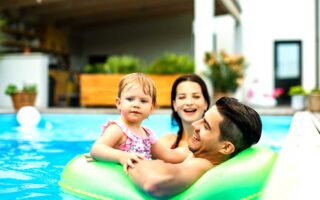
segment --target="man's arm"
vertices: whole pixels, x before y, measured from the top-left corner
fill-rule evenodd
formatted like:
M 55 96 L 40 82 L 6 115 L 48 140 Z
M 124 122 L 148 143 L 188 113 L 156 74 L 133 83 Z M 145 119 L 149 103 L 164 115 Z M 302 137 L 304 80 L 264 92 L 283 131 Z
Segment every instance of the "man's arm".
M 190 186 L 194 182 L 207 171 L 214 166 L 208 161 L 204 159 L 198 158 L 192 158 L 190 159 L 178 164 L 174 164 L 166 163 L 160 160 L 143 160 L 136 164 L 134 168 L 129 169 L 128 173 L 134 183 L 152 195 L 162 197 L 176 194 L 184 190 Z

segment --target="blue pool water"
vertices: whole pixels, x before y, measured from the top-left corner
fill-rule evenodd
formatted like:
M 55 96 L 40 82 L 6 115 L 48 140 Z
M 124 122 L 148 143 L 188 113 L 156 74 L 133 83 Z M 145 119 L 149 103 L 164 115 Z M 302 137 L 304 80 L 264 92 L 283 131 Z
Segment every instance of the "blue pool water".
M 100 126 L 108 119 L 116 119 L 119 115 L 95 114 L 63 114 L 43 114 L 38 128 L 34 129 L 25 129 L 20 127 L 16 120 L 16 115 L 12 114 L 2 114 L 0 117 L 0 151 L 1 155 L 0 164 L 0 192 L 2 200 L 23 199 L 77 199 L 61 192 L 57 183 L 64 167 L 69 160 L 78 154 L 88 152 L 93 142 L 100 134 Z M 262 116 L 263 126 L 263 135 L 259 145 L 269 146 L 278 151 L 280 148 L 287 134 L 292 118 L 291 116 Z M 171 127 L 170 119 L 169 115 L 158 114 L 148 117 L 150 118 L 143 123 L 156 132 L 157 136 L 161 136 L 161 134 L 176 131 L 178 127 Z

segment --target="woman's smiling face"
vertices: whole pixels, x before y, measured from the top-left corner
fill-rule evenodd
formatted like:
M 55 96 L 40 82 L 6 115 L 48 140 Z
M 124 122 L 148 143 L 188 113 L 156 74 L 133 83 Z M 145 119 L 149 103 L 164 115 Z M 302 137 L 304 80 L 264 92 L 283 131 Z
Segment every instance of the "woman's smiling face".
M 192 123 L 198 120 L 203 116 L 205 111 L 208 107 L 208 105 L 202 93 L 201 87 L 198 83 L 189 81 L 185 81 L 183 82 L 182 82 L 177 86 L 176 97 L 173 103 L 174 109 L 178 114 L 183 122 L 188 123 Z

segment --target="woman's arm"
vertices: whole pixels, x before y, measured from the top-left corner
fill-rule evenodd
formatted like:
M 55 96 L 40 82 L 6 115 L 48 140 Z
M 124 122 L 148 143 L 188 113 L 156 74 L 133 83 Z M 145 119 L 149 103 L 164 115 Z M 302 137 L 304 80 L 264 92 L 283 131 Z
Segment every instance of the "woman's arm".
M 92 147 L 90 153 L 95 160 L 120 162 L 118 163 L 124 164 L 128 162 L 128 160 L 136 161 L 136 163 L 139 159 L 143 159 L 143 156 L 136 154 L 125 152 L 116 148 L 126 139 L 122 132 L 122 130 L 116 125 L 110 125 L 105 131 L 100 138 L 98 138 Z
M 154 196 L 163 197 L 173 195 L 178 193 L 184 190 L 188 187 L 213 166 L 210 162 L 204 159 L 196 158 L 192 158 L 182 163 L 174 164 L 166 163 L 160 160 L 143 160 L 136 164 L 134 168 L 129 168 L 128 173 L 134 183 L 149 193 Z

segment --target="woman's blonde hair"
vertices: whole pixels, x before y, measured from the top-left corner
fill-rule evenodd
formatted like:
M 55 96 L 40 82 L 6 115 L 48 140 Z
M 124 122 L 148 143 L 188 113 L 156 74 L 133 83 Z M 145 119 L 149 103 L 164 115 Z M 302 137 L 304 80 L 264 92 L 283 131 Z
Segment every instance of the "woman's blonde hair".
M 156 93 L 157 93 L 154 81 L 149 77 L 146 75 L 142 73 L 131 73 L 121 78 L 121 79 L 118 85 L 118 98 L 122 97 L 121 96 L 122 91 L 127 87 L 131 87 L 138 84 L 141 86 L 145 94 L 150 96 L 152 99 L 152 103 L 155 107 L 156 103 Z

